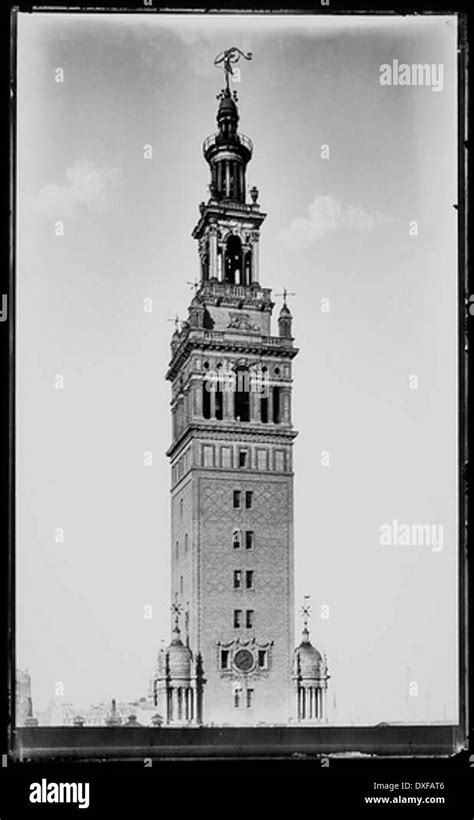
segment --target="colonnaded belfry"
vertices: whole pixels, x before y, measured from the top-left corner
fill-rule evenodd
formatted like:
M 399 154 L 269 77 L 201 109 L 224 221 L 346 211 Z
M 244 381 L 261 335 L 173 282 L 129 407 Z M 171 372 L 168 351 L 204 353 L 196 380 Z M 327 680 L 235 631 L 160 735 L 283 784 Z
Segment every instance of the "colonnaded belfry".
M 324 697 L 328 678 L 325 660 L 310 642 L 306 619 L 301 644 L 294 649 L 293 443 L 297 435 L 292 423 L 292 362 L 297 353 L 292 333 L 292 318 L 285 291 L 277 321 L 278 333 L 272 336 L 271 321 L 274 306 L 270 288 L 264 286 L 259 263 L 260 230 L 266 216 L 259 205 L 259 193 L 255 185 L 248 190 L 246 174 L 253 152 L 252 140 L 238 131 L 239 117 L 237 94 L 230 88 L 236 61 L 252 57 L 233 46 L 215 59 L 225 69 L 225 87 L 218 96 L 217 132 L 204 140 L 203 153 L 210 170 L 209 198 L 199 206 L 199 218 L 192 235 L 198 244 L 200 276 L 188 309 L 187 320 L 176 324 L 171 341 L 171 359 L 166 376 L 171 384 L 172 442 L 167 452 L 171 465 L 171 523 L 173 631 L 171 644 L 160 652 L 154 684 L 155 703 L 166 724 L 287 724 L 291 721 L 311 722 L 324 720 Z

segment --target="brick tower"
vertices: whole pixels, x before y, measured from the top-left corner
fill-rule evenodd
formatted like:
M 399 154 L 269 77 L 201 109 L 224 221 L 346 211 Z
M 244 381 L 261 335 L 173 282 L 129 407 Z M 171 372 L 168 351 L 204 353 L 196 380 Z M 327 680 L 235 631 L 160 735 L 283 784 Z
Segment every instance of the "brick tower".
M 182 640 L 202 662 L 204 680 L 203 723 L 284 723 L 295 714 L 294 667 L 293 475 L 292 446 L 296 434 L 291 419 L 292 361 L 298 350 L 293 346 L 291 314 L 284 298 L 278 321 L 278 335 L 272 335 L 271 320 L 273 305 L 270 289 L 261 285 L 259 266 L 260 229 L 266 215 L 261 211 L 255 186 L 247 194 L 246 171 L 253 150 L 252 141 L 237 131 L 239 119 L 236 94 L 231 92 L 229 80 L 237 49 L 225 53 L 226 87 L 220 94 L 217 118 L 218 132 L 204 140 L 203 152 L 210 169 L 210 198 L 200 205 L 200 216 L 192 235 L 199 242 L 200 280 L 188 309 L 188 319 L 175 329 L 171 343 L 172 358 L 166 376 L 171 383 L 172 443 L 167 453 L 171 461 L 172 605 L 179 608 Z

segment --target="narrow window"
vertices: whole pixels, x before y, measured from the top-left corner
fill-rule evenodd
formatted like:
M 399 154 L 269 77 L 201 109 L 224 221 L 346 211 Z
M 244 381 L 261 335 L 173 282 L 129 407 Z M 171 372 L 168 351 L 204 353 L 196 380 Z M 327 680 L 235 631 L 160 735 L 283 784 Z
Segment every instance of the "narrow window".
M 248 509 L 252 508 L 253 504 L 253 491 L 246 491 L 245 496 L 245 507 Z
M 233 546 L 234 549 L 239 549 L 241 545 L 241 534 L 240 530 L 234 528 L 232 536 Z
M 184 504 L 182 497 L 180 500 L 180 514 L 181 518 L 183 516 L 183 512 Z
M 281 419 L 280 418 L 280 387 L 273 387 L 273 419 L 274 423 L 280 423 Z
M 248 422 L 250 419 L 250 403 L 249 380 L 249 373 L 247 368 L 241 368 L 236 368 L 236 378 L 234 398 L 234 416 L 236 420 L 243 422 Z
M 241 570 L 235 570 L 233 574 L 233 583 L 234 589 L 241 589 L 242 574 Z
M 254 611 L 252 610 L 246 610 L 246 628 L 249 629 L 253 628 L 254 624 Z
M 179 541 L 176 541 L 175 548 L 175 556 L 177 560 L 179 557 Z
M 234 707 L 239 708 L 241 703 L 241 690 L 235 690 L 234 695 Z
M 243 450 L 239 450 L 239 467 L 244 469 L 247 465 L 247 459 L 248 455 L 247 451 Z
M 218 365 L 217 368 L 217 376 L 215 388 L 215 416 L 216 420 L 223 420 L 223 396 L 221 374 L 220 370 L 222 366 Z
M 225 670 L 229 668 L 229 650 L 221 650 L 221 669 Z
M 246 699 L 247 701 L 247 708 L 251 708 L 253 704 L 253 700 L 254 690 L 249 688 L 246 693 L 247 697 Z
M 180 577 L 180 593 L 183 594 L 184 584 L 184 580 L 182 574 Z
M 203 417 L 206 419 L 210 419 L 211 415 L 211 398 L 209 381 L 206 378 L 203 383 L 202 391 L 202 395 Z
M 188 543 L 188 534 L 185 534 L 185 553 L 189 552 L 188 551 L 189 544 Z
M 252 531 L 246 531 L 245 536 L 245 546 L 247 550 L 253 549 L 254 545 L 254 532 Z
M 236 508 L 240 508 L 241 498 L 241 491 L 237 490 L 234 490 L 233 495 L 233 507 Z
M 267 667 L 267 654 L 266 650 L 259 650 L 258 653 L 258 667 L 264 669 Z
M 268 421 L 268 397 L 264 397 L 260 399 L 260 414 L 261 422 L 263 423 L 267 423 Z
M 246 571 L 246 588 L 248 589 L 252 589 L 254 585 L 254 571 Z
M 234 611 L 234 619 L 233 617 L 234 628 L 241 628 L 242 618 L 242 610 L 238 609 Z

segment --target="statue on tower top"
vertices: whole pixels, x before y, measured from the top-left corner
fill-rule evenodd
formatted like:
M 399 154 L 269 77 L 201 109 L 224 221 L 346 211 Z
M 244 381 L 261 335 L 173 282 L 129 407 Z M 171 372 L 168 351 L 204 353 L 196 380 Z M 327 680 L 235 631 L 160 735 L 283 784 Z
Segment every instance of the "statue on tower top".
M 234 46 L 218 54 L 214 61 L 214 65 L 217 66 L 223 63 L 224 73 L 225 71 L 226 87 L 226 91 L 230 93 L 229 82 L 229 76 L 234 74 L 232 65 L 238 62 L 242 56 L 245 60 L 251 60 L 253 55 L 250 51 L 246 54 L 238 48 Z

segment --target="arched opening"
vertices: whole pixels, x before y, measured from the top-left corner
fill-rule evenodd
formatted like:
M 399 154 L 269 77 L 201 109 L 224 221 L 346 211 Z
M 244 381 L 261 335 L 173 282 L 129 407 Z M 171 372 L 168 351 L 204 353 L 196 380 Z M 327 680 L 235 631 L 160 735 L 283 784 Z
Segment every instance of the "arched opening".
M 249 372 L 247 368 L 243 367 L 238 367 L 236 370 L 236 376 L 234 398 L 234 416 L 236 420 L 243 422 L 248 422 L 250 419 L 250 395 Z
M 202 386 L 202 404 L 203 416 L 206 420 L 211 418 L 211 386 L 209 377 L 206 375 L 204 378 Z
M 226 244 L 225 259 L 224 281 L 234 284 L 241 284 L 242 272 L 242 246 L 240 238 L 233 234 L 229 236 Z

